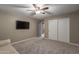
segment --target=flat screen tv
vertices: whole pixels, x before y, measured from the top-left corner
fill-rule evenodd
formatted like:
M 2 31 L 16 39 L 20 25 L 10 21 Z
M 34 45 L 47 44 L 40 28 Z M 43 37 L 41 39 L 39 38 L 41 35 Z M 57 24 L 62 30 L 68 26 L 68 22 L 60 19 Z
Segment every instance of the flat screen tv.
M 29 22 L 23 21 L 16 21 L 16 29 L 29 29 L 29 24 L 30 26 Z

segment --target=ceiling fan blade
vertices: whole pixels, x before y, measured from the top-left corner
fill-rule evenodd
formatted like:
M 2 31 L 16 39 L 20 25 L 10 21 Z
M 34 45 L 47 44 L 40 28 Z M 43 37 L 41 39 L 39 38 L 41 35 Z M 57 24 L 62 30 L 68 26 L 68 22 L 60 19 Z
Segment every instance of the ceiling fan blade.
M 47 7 L 45 7 L 40 10 L 46 10 L 50 8 Z
M 37 8 L 36 4 L 33 4 L 33 7 L 36 8 Z

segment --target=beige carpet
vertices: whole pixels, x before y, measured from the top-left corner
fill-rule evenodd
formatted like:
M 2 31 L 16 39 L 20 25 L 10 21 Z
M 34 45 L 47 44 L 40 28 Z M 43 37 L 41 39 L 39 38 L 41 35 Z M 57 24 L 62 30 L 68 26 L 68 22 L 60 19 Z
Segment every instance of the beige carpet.
M 48 40 L 40 38 L 31 38 L 33 39 L 28 39 L 27 41 L 27 39 L 21 42 L 13 44 L 13 45 L 18 52 L 22 54 L 75 54 L 79 53 L 79 47 L 77 46 L 66 43 L 53 40 Z

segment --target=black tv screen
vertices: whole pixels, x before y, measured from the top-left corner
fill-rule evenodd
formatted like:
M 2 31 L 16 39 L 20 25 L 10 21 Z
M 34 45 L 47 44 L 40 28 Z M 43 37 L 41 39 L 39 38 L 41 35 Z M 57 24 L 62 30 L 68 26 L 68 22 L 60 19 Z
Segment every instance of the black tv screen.
M 16 21 L 16 29 L 29 29 L 29 22 L 23 21 Z

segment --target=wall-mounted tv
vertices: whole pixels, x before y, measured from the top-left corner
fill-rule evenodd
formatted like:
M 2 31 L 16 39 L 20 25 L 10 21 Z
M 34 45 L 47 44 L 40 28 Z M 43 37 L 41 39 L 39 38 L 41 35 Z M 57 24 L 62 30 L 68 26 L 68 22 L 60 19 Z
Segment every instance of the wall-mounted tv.
M 25 21 L 16 21 L 16 29 L 29 29 L 29 27 L 30 23 Z

